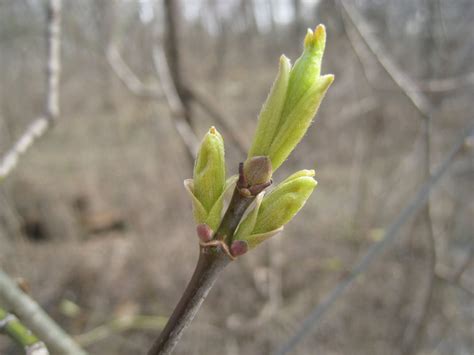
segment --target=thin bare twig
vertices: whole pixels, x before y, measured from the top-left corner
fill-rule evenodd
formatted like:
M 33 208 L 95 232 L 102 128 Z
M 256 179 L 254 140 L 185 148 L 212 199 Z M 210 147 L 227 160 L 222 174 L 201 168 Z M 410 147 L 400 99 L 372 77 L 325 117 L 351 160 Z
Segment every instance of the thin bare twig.
M 133 329 L 148 330 L 161 330 L 165 326 L 167 319 L 166 317 L 161 317 L 138 315 L 127 317 L 120 317 L 113 319 L 82 334 L 75 336 L 76 341 L 82 346 L 89 346 L 112 335 Z
M 415 353 L 421 340 L 420 335 L 426 323 L 433 297 L 435 281 L 436 253 L 436 246 L 432 224 L 429 197 L 426 204 L 423 208 L 419 216 L 420 221 L 425 225 L 426 230 L 424 236 L 426 237 L 428 250 L 426 259 L 427 267 L 426 284 L 422 295 L 420 304 L 415 311 L 411 321 L 405 329 L 401 347 L 401 353 L 406 355 Z M 423 175 L 423 179 L 426 180 L 430 178 L 431 146 L 431 116 L 427 116 L 424 120 L 424 146 L 422 163 Z
M 340 2 L 345 13 L 358 32 L 365 43 L 374 55 L 383 68 L 402 91 L 405 96 L 410 100 L 423 117 L 427 117 L 431 116 L 432 110 L 432 106 L 428 99 L 420 91 L 418 85 L 402 71 L 398 67 L 387 54 L 386 51 L 373 34 L 370 28 L 365 21 L 363 21 L 362 17 L 352 5 L 348 5 L 347 1 L 341 0 Z
M 154 50 L 153 57 L 155 68 L 159 77 L 159 84 L 146 86 L 130 68 L 121 57 L 116 44 L 111 44 L 107 51 L 107 59 L 114 72 L 120 80 L 127 88 L 130 92 L 139 97 L 149 98 L 157 100 L 165 98 L 169 106 L 174 119 L 174 125 L 184 144 L 191 160 L 193 160 L 196 156 L 199 145 L 199 141 L 188 122 L 186 120 L 184 114 L 185 110 L 170 74 L 168 65 L 162 49 L 158 47 Z
M 163 49 L 163 53 L 165 54 L 168 71 L 172 82 L 182 105 L 182 114 L 184 118 L 191 127 L 193 125 L 190 99 L 187 94 L 184 87 L 184 72 L 182 68 L 182 59 L 180 49 L 180 25 L 182 21 L 181 16 L 181 0 L 163 0 L 163 10 L 165 14 L 165 25 Z M 155 36 L 158 34 L 155 31 Z
M 239 181 L 236 185 L 232 198 L 219 226 L 213 235 L 212 240 L 208 243 L 200 244 L 199 257 L 194 273 L 163 331 L 155 341 L 148 354 L 151 355 L 170 355 L 179 341 L 185 329 L 187 328 L 194 318 L 220 273 L 234 258 L 229 251 L 234 233 L 246 210 L 255 199 L 255 195 L 245 196 L 241 190 L 242 186 L 238 183 L 245 180 L 243 176 L 243 162 L 239 166 Z
M 50 0 L 48 6 L 47 19 L 48 23 L 46 36 L 47 46 L 46 81 L 46 89 L 44 115 L 37 118 L 31 123 L 9 151 L 4 156 L 0 161 L 0 182 L 6 178 L 14 169 L 17 165 L 20 158 L 34 143 L 38 138 L 42 137 L 55 120 L 59 117 L 59 84 L 61 67 L 60 64 L 60 45 L 61 23 L 61 0 Z
M 474 71 L 460 76 L 441 79 L 435 79 L 426 81 L 422 81 L 418 82 L 418 86 L 422 91 L 429 92 L 440 92 L 451 91 L 461 89 L 467 86 L 474 85 Z
M 147 85 L 142 82 L 135 74 L 125 62 L 120 54 L 116 44 L 110 44 L 107 49 L 107 53 L 106 54 L 108 62 L 115 73 L 119 79 L 125 86 L 125 87 L 135 95 L 140 97 L 160 99 L 164 96 L 160 91 L 158 85 Z
M 248 151 L 247 144 L 243 138 L 237 133 L 240 130 L 232 127 L 228 120 L 222 112 L 218 106 L 210 97 L 188 83 L 186 83 L 184 89 L 190 97 L 192 99 L 202 107 L 206 111 L 221 125 L 225 132 L 226 136 L 230 138 L 233 143 L 237 148 L 241 154 L 246 155 L 247 151 Z
M 164 94 L 175 120 L 175 124 L 178 131 L 192 158 L 195 159 L 199 146 L 199 141 L 185 117 L 186 109 L 182 101 L 181 100 L 174 82 L 172 78 L 165 54 L 161 46 L 155 46 L 153 49 L 153 61 L 159 78 L 159 82 L 163 90 Z
M 33 144 L 37 139 L 44 135 L 44 134 L 48 129 L 50 125 L 50 120 L 44 117 L 39 117 L 32 122 L 27 128 L 23 134 L 8 152 L 4 156 L 0 162 L 0 182 L 6 178 L 14 169 L 17 165 L 20 158 Z
M 370 80 L 369 71 L 370 66 L 366 53 L 367 51 L 365 47 L 369 48 L 376 59 L 418 111 L 423 118 L 424 140 L 423 162 L 422 167 L 424 180 L 429 179 L 430 173 L 431 147 L 430 149 L 431 132 L 432 106 L 429 100 L 424 94 L 420 92 L 417 84 L 397 67 L 385 50 L 372 33 L 360 14 L 351 6 L 347 5 L 343 0 L 340 0 L 347 36 L 363 67 L 367 80 Z M 428 266 L 427 282 L 423 294 L 420 305 L 417 309 L 412 321 L 406 329 L 402 346 L 402 353 L 407 354 L 412 353 L 418 344 L 419 335 L 427 317 L 431 302 L 434 284 L 436 259 L 436 254 L 435 241 L 431 221 L 429 199 L 418 217 L 423 221 L 426 228 L 426 235 L 428 247 L 428 254 L 427 258 Z M 347 23 L 349 20 L 358 33 L 348 28 Z M 363 40 L 366 46 L 364 46 L 359 38 Z
M 60 47 L 61 43 L 61 9 L 62 5 L 61 0 L 49 0 L 48 10 L 47 43 L 47 64 L 46 73 L 47 83 L 46 100 L 45 104 L 46 110 L 45 114 L 47 118 L 52 121 L 56 120 L 59 116 L 60 111 L 59 104 L 59 86 L 61 67 Z
M 364 115 L 365 115 L 374 110 L 378 107 L 378 103 L 373 96 L 367 96 L 354 103 L 345 106 L 339 111 L 338 116 L 339 120 L 345 125 L 348 120 L 359 118 Z
M 465 132 L 456 141 L 451 151 L 434 172 L 430 178 L 419 189 L 413 198 L 388 227 L 382 240 L 372 245 L 364 256 L 352 269 L 350 273 L 345 279 L 338 283 L 323 301 L 313 309 L 297 331 L 278 349 L 273 353 L 276 355 L 282 355 L 287 354 L 304 338 L 331 307 L 342 295 L 346 289 L 350 286 L 359 275 L 366 271 L 372 263 L 385 249 L 389 245 L 395 240 L 401 228 L 419 211 L 423 208 L 427 201 L 433 188 L 446 173 L 454 161 L 456 156 L 463 148 L 466 138 L 470 135 L 474 133 L 474 125 L 471 124 Z

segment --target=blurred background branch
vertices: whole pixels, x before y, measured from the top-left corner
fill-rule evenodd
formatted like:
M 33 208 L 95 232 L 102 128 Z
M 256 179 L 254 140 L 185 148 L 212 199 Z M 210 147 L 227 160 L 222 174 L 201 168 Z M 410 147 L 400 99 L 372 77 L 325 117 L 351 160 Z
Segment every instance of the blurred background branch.
M 80 355 L 86 354 L 72 339 L 67 333 L 56 324 L 36 302 L 20 290 L 16 284 L 0 269 L 0 301 L 15 313 L 39 338 L 45 342 L 52 351 L 63 354 Z
M 6 311 L 0 307 L 0 333 L 4 333 L 21 346 L 25 351 L 26 355 L 48 355 L 49 353 L 44 343 L 39 340 L 32 332 L 19 321 L 17 317 Z
M 322 302 L 310 312 L 308 317 L 303 320 L 301 326 L 295 334 L 288 339 L 275 353 L 277 355 L 282 355 L 290 353 L 293 349 L 312 329 L 343 294 L 346 289 L 355 281 L 358 276 L 367 270 L 374 260 L 382 254 L 385 250 L 395 239 L 398 235 L 399 231 L 424 207 L 428 200 L 432 189 L 448 171 L 449 167 L 454 163 L 456 157 L 464 146 L 467 138 L 474 133 L 474 125 L 470 125 L 455 142 L 453 148 L 428 180 L 420 187 L 415 195 L 401 211 L 395 219 L 387 228 L 382 239 L 378 242 L 371 246 L 367 252 L 356 265 L 354 265 L 347 276 L 340 282 L 339 282 Z
M 158 86 L 154 85 L 146 85 L 142 82 L 140 80 L 127 65 L 122 58 L 116 45 L 110 44 L 107 50 L 107 58 L 110 65 L 116 74 L 117 76 L 132 93 L 140 97 L 161 99 L 162 95 L 159 90 Z
M 16 166 L 21 155 L 25 153 L 33 144 L 37 139 L 41 137 L 59 116 L 59 83 L 61 67 L 60 60 L 61 15 L 61 0 L 50 0 L 48 4 L 47 13 L 47 23 L 46 44 L 47 48 L 46 69 L 45 71 L 46 75 L 44 117 L 37 118 L 31 123 L 9 151 L 0 160 L 0 182 L 6 178 L 13 170 Z

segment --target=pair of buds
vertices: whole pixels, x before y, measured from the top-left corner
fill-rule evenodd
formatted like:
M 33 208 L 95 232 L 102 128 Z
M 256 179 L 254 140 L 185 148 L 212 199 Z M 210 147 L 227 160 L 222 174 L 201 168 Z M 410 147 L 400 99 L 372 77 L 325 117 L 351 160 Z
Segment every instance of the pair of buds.
M 248 242 L 241 240 L 234 240 L 229 248 L 225 242 L 221 240 L 212 240 L 214 233 L 210 227 L 206 224 L 198 224 L 196 228 L 197 234 L 199 238 L 201 247 L 205 248 L 210 247 L 216 247 L 220 248 L 225 253 L 233 260 L 237 257 L 245 254 L 248 250 Z

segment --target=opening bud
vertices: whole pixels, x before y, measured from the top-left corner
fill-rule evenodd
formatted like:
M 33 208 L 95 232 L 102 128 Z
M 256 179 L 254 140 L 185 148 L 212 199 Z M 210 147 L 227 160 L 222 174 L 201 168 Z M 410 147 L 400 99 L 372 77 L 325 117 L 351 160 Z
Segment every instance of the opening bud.
M 201 203 L 205 209 L 209 212 L 223 192 L 225 184 L 225 170 L 224 143 L 222 137 L 214 127 L 211 127 L 202 142 L 195 163 L 193 176 L 194 178 L 194 193 L 196 197 Z
M 272 166 L 270 158 L 267 156 L 256 156 L 248 159 L 244 164 L 244 175 L 248 186 L 261 185 L 270 182 L 272 175 Z

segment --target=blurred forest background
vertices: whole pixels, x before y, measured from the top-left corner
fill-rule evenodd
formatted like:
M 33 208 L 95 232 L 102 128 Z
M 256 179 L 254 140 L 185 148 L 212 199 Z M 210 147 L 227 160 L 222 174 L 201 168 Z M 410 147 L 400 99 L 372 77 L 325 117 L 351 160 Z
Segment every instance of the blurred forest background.
M 473 120 L 474 78 L 474 2 L 470 0 L 364 0 L 350 1 L 314 0 L 116 0 L 64 0 L 62 5 L 60 115 L 55 125 L 23 156 L 16 169 L 0 184 L 0 267 L 25 285 L 29 293 L 58 323 L 92 354 L 144 354 L 173 309 L 191 275 L 198 253 L 191 206 L 181 181 L 192 176 L 192 159 L 197 143 L 212 124 L 224 135 L 229 175 L 236 173 L 238 162 L 245 159 L 260 110 L 276 74 L 279 56 L 284 53 L 293 61 L 300 55 L 306 29 L 323 22 L 329 32 L 322 72 L 337 76 L 302 144 L 274 177 L 278 182 L 295 170 L 316 168 L 319 185 L 306 206 L 282 234 L 232 264 L 216 284 L 197 317 L 178 346 L 175 354 L 271 354 L 300 331 L 304 320 L 372 246 L 383 238 L 385 231 L 455 145 Z M 453 159 L 442 181 L 433 189 L 428 204 L 407 219 L 388 248 L 311 328 L 290 354 L 474 354 L 474 330 L 474 151 L 472 135 Z M 0 156 L 4 155 L 43 109 L 45 92 L 46 18 L 44 0 L 0 0 Z M 21 354 L 21 350 L 4 335 L 0 339 L 0 354 Z

